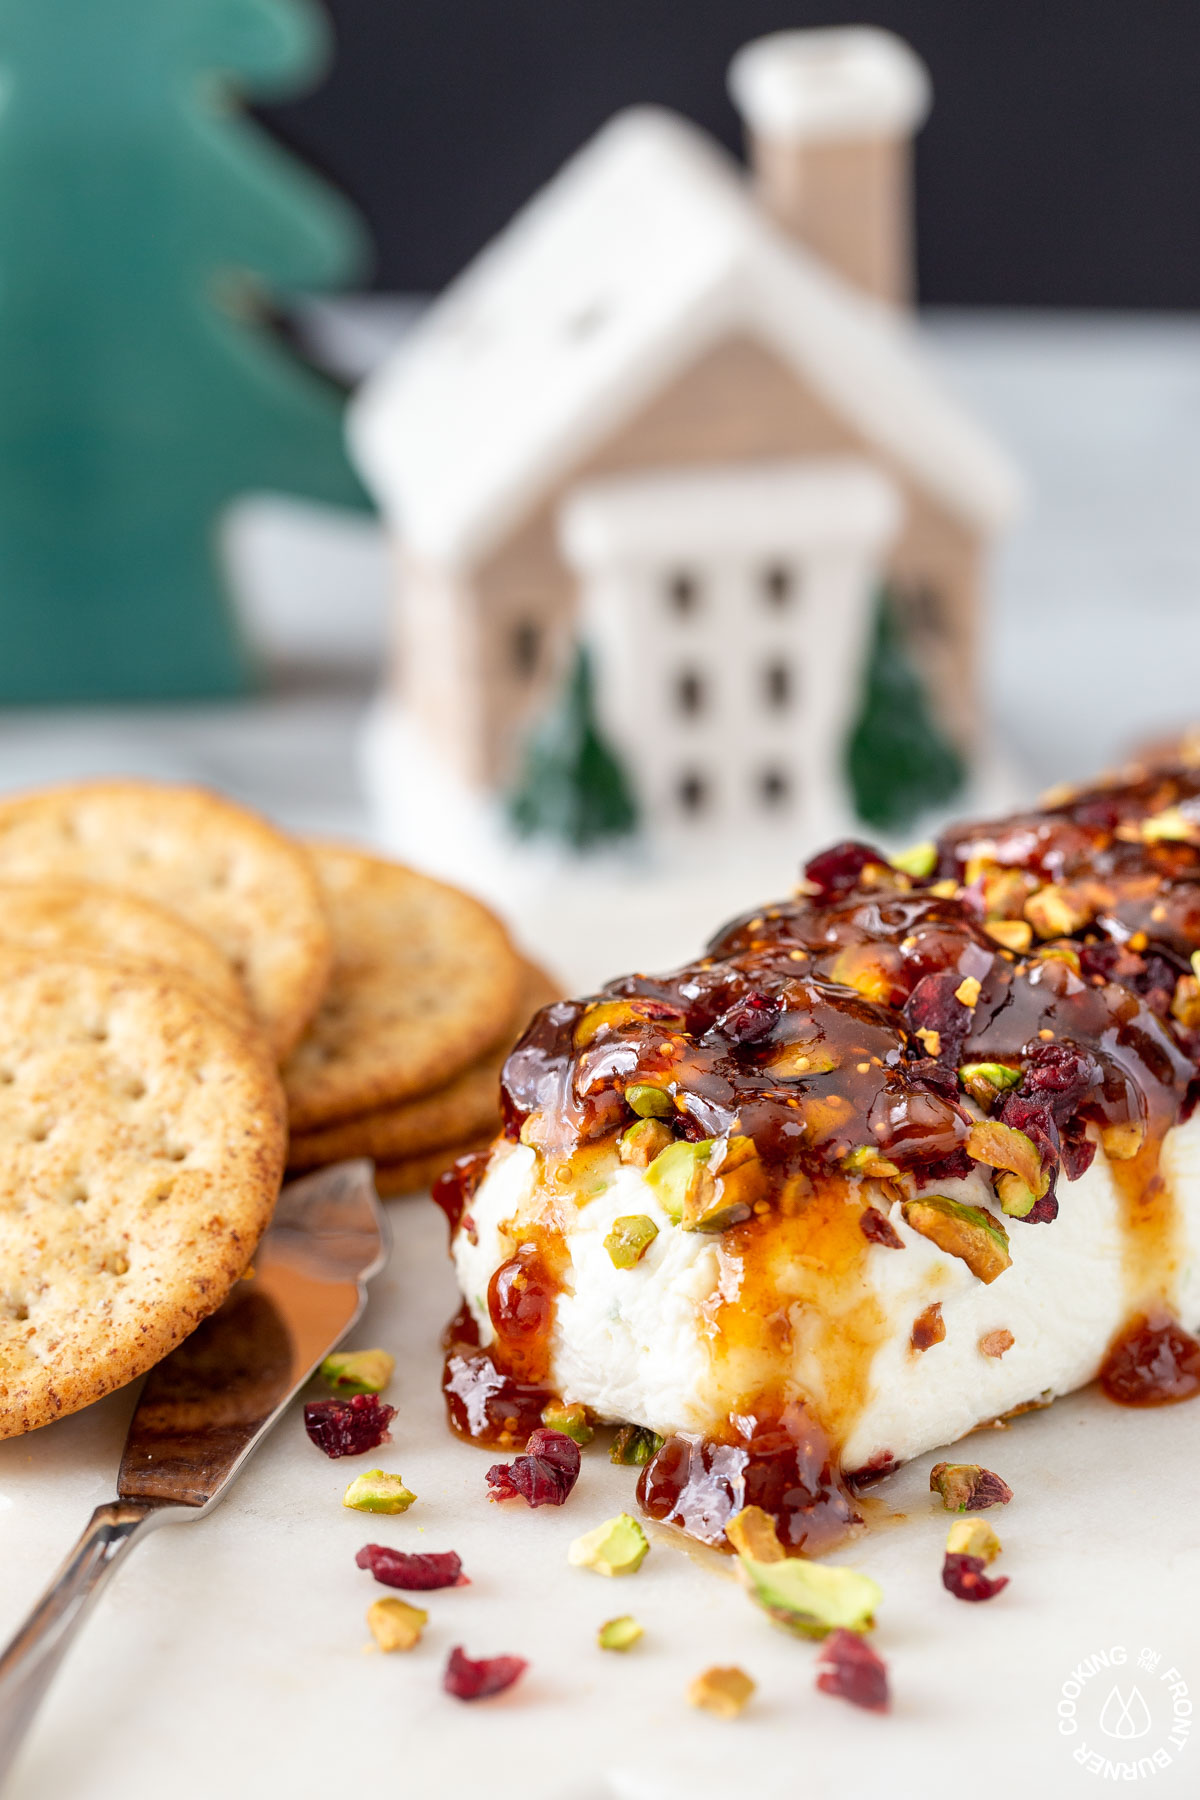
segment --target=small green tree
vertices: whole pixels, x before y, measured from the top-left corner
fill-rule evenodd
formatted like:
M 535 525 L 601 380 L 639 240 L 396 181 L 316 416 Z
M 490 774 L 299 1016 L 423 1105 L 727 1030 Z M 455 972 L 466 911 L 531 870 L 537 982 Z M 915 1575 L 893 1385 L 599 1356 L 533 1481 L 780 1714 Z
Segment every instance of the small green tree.
M 901 830 L 927 809 L 950 800 L 962 784 L 964 772 L 961 758 L 935 725 L 920 678 L 907 652 L 893 597 L 885 588 L 879 595 L 871 643 L 867 658 L 861 708 L 847 744 L 847 769 L 858 817 L 879 830 Z
M 340 394 L 294 358 L 269 328 L 270 310 L 297 293 L 339 283 L 360 265 L 365 239 L 343 200 L 291 159 L 237 106 L 244 93 L 262 99 L 291 90 L 319 71 L 326 42 L 322 15 L 306 0 L 0 0 L 0 698 L 24 700 L 215 693 L 243 686 L 248 670 L 220 573 L 216 530 L 222 507 L 246 490 L 279 490 L 337 503 L 363 504 L 341 445 Z
M 519 780 L 509 799 L 508 814 L 515 829 L 522 837 L 545 836 L 578 850 L 630 835 L 637 827 L 637 806 L 620 762 L 602 738 L 595 716 L 592 669 L 588 651 L 581 645 L 561 694 L 530 739 Z

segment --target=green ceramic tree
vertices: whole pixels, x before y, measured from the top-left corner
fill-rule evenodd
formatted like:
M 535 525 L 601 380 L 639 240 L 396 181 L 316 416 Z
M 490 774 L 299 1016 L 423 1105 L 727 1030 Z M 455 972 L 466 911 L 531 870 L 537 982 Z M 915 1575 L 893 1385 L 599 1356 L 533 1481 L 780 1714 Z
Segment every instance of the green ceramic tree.
M 637 808 L 623 769 L 601 735 L 595 716 L 591 665 L 587 649 L 580 646 L 563 692 L 532 736 L 519 782 L 509 801 L 509 817 L 520 836 L 544 836 L 575 849 L 588 849 L 629 835 L 637 826 Z
M 360 505 L 361 497 L 341 447 L 340 395 L 294 358 L 270 330 L 269 309 L 300 292 L 339 283 L 359 266 L 364 239 L 343 200 L 292 160 L 239 108 L 243 95 L 264 99 L 291 90 L 319 72 L 325 46 L 322 16 L 304 0 L 0 0 L 0 699 L 36 700 L 222 693 L 243 686 L 249 673 L 221 576 L 217 536 L 222 507 L 242 492 L 271 490 Z
M 920 679 L 908 655 L 892 598 L 885 589 L 879 596 L 859 715 L 847 749 L 848 772 L 858 817 L 878 830 L 902 830 L 924 811 L 950 800 L 961 785 L 964 773 L 961 759 L 935 725 Z

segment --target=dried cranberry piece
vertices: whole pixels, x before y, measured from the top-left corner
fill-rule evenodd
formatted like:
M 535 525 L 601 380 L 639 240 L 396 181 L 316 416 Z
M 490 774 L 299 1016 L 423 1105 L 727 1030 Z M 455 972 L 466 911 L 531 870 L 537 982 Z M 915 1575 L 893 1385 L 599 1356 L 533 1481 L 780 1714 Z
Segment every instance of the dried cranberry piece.
M 566 1434 L 547 1428 L 539 1428 L 529 1436 L 525 1454 L 516 1457 L 511 1464 L 497 1464 L 490 1467 L 485 1476 L 493 1501 L 523 1497 L 529 1506 L 562 1505 L 569 1496 L 578 1478 L 581 1465 L 580 1446 Z
M 910 1085 L 932 1092 L 952 1103 L 958 1103 L 959 1091 L 956 1070 L 951 1064 L 937 1061 L 929 1057 L 922 1057 L 905 1065 L 904 1072 Z
M 781 1009 L 778 1000 L 756 991 L 752 991 L 728 1009 L 717 1021 L 717 1028 L 732 1042 L 738 1044 L 758 1043 L 769 1035 L 779 1017 Z
M 1029 1212 L 1018 1220 L 1023 1224 L 1046 1223 L 1052 1222 L 1057 1218 L 1059 1211 L 1059 1202 L 1054 1192 L 1049 1192 L 1036 1202 Z
M 1060 1154 L 1063 1171 L 1069 1181 L 1078 1180 L 1091 1165 L 1095 1155 L 1096 1147 L 1095 1142 L 1087 1136 L 1084 1119 L 1076 1118 L 1065 1123 L 1060 1129 Z
M 1027 1099 L 1021 1091 L 1014 1091 L 1005 1097 L 997 1115 L 1004 1124 L 1020 1131 L 1029 1138 L 1040 1152 L 1043 1171 L 1050 1169 L 1057 1170 L 1061 1145 L 1058 1127 L 1052 1108 L 1044 1099 Z
M 504 1691 L 516 1682 L 528 1666 L 527 1660 L 518 1657 L 504 1655 L 476 1660 L 468 1659 L 461 1646 L 455 1646 L 450 1653 L 443 1677 L 443 1690 L 461 1700 L 468 1701 L 489 1697 Z
M 1094 1056 L 1069 1042 L 1055 1041 L 1041 1045 L 1027 1056 L 1018 1096 L 1047 1105 L 1059 1126 L 1073 1116 L 1104 1079 L 1100 1064 Z
M 908 1028 L 914 1035 L 919 1031 L 936 1033 L 939 1041 L 934 1061 L 945 1061 L 957 1066 L 960 1050 L 972 1021 L 972 1013 L 955 994 L 963 979 L 956 969 L 945 969 L 927 975 L 918 982 L 904 1006 L 903 1015 Z M 928 1053 L 933 1056 L 931 1045 L 924 1039 Z
M 804 877 L 816 889 L 817 897 L 827 899 L 839 897 L 852 891 L 858 886 L 863 871 L 868 865 L 887 866 L 887 859 L 881 852 L 862 842 L 847 839 L 811 859 L 804 865 Z
M 889 1710 L 889 1694 L 886 1664 L 861 1636 L 849 1630 L 838 1628 L 827 1637 L 817 1658 L 819 1670 L 815 1684 L 820 1691 L 842 1698 L 864 1709 L 880 1712 Z
M 310 1439 L 330 1458 L 362 1454 L 392 1440 L 387 1427 L 395 1414 L 395 1408 L 379 1399 L 376 1394 L 357 1394 L 348 1400 L 334 1400 L 305 1403 L 304 1424 Z
M 864 1236 L 870 1241 L 890 1248 L 903 1249 L 903 1241 L 884 1214 L 869 1205 L 860 1216 L 859 1224 Z
M 944 1560 L 942 1579 L 944 1587 L 958 1599 L 970 1602 L 981 1602 L 992 1598 L 1008 1585 L 1009 1577 L 988 1577 L 984 1572 L 986 1564 L 983 1558 L 964 1554 L 947 1553 Z
M 407 1553 L 377 1544 L 367 1544 L 356 1554 L 356 1566 L 371 1572 L 375 1579 L 383 1585 L 413 1591 L 424 1591 L 469 1585 L 469 1580 L 462 1573 L 461 1560 L 456 1553 Z

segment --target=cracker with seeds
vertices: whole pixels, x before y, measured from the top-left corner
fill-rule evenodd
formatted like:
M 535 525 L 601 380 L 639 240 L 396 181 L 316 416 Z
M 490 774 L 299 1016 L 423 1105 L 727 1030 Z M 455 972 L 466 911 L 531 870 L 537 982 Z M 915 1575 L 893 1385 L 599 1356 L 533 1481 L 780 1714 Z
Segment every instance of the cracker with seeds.
M 379 1163 L 391 1163 L 476 1139 L 500 1128 L 499 1080 L 505 1059 L 535 1012 L 560 996 L 550 978 L 529 962 L 522 965 L 522 985 L 518 1008 L 499 1043 L 446 1085 L 424 1096 L 307 1133 L 293 1134 L 289 1148 L 289 1166 L 298 1170 L 315 1168 L 364 1155 Z
M 207 790 L 139 781 L 110 781 L 47 789 L 0 800 L 0 881 L 27 881 L 51 876 L 90 881 L 120 889 L 172 911 L 209 936 L 223 952 L 242 981 L 253 1012 L 279 1058 L 294 1045 L 316 1007 L 327 978 L 331 951 L 329 931 L 316 878 L 306 853 L 255 814 Z
M 0 945 L 37 951 L 51 957 L 60 954 L 151 966 L 194 983 L 228 1014 L 248 1019 L 246 996 L 225 955 L 212 939 L 177 914 L 121 891 L 86 882 L 54 878 L 20 883 L 0 882 Z
M 318 845 L 311 848 L 333 930 L 334 966 L 329 986 L 312 1025 L 283 1068 L 292 1131 L 305 1131 L 420 1095 L 445 1084 L 499 1040 L 515 1012 L 522 968 L 502 926 L 479 902 L 453 888 L 397 864 L 344 847 Z
M 285 1156 L 285 1119 L 278 1075 L 259 1036 L 243 1032 L 189 988 L 148 970 L 70 959 L 30 961 L 29 954 L 0 950 L 0 1438 L 17 1435 L 71 1412 L 130 1381 L 166 1354 L 217 1306 L 244 1271 L 274 1206 Z

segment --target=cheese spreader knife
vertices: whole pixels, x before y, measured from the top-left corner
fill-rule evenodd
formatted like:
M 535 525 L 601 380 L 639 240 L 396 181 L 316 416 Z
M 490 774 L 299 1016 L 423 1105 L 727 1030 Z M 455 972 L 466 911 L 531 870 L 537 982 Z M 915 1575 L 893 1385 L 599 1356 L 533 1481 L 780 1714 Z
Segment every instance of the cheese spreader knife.
M 201 1518 L 218 1503 L 291 1400 L 364 1310 L 365 1284 L 385 1263 L 388 1228 L 375 1193 L 371 1163 L 364 1160 L 337 1164 L 286 1186 L 254 1258 L 253 1273 L 238 1283 L 221 1307 L 149 1373 L 131 1421 L 118 1474 L 116 1500 L 99 1506 L 41 1599 L 0 1656 L 0 1783 L 5 1779 L 41 1700 L 91 1603 L 108 1577 L 136 1543 L 157 1525 Z

